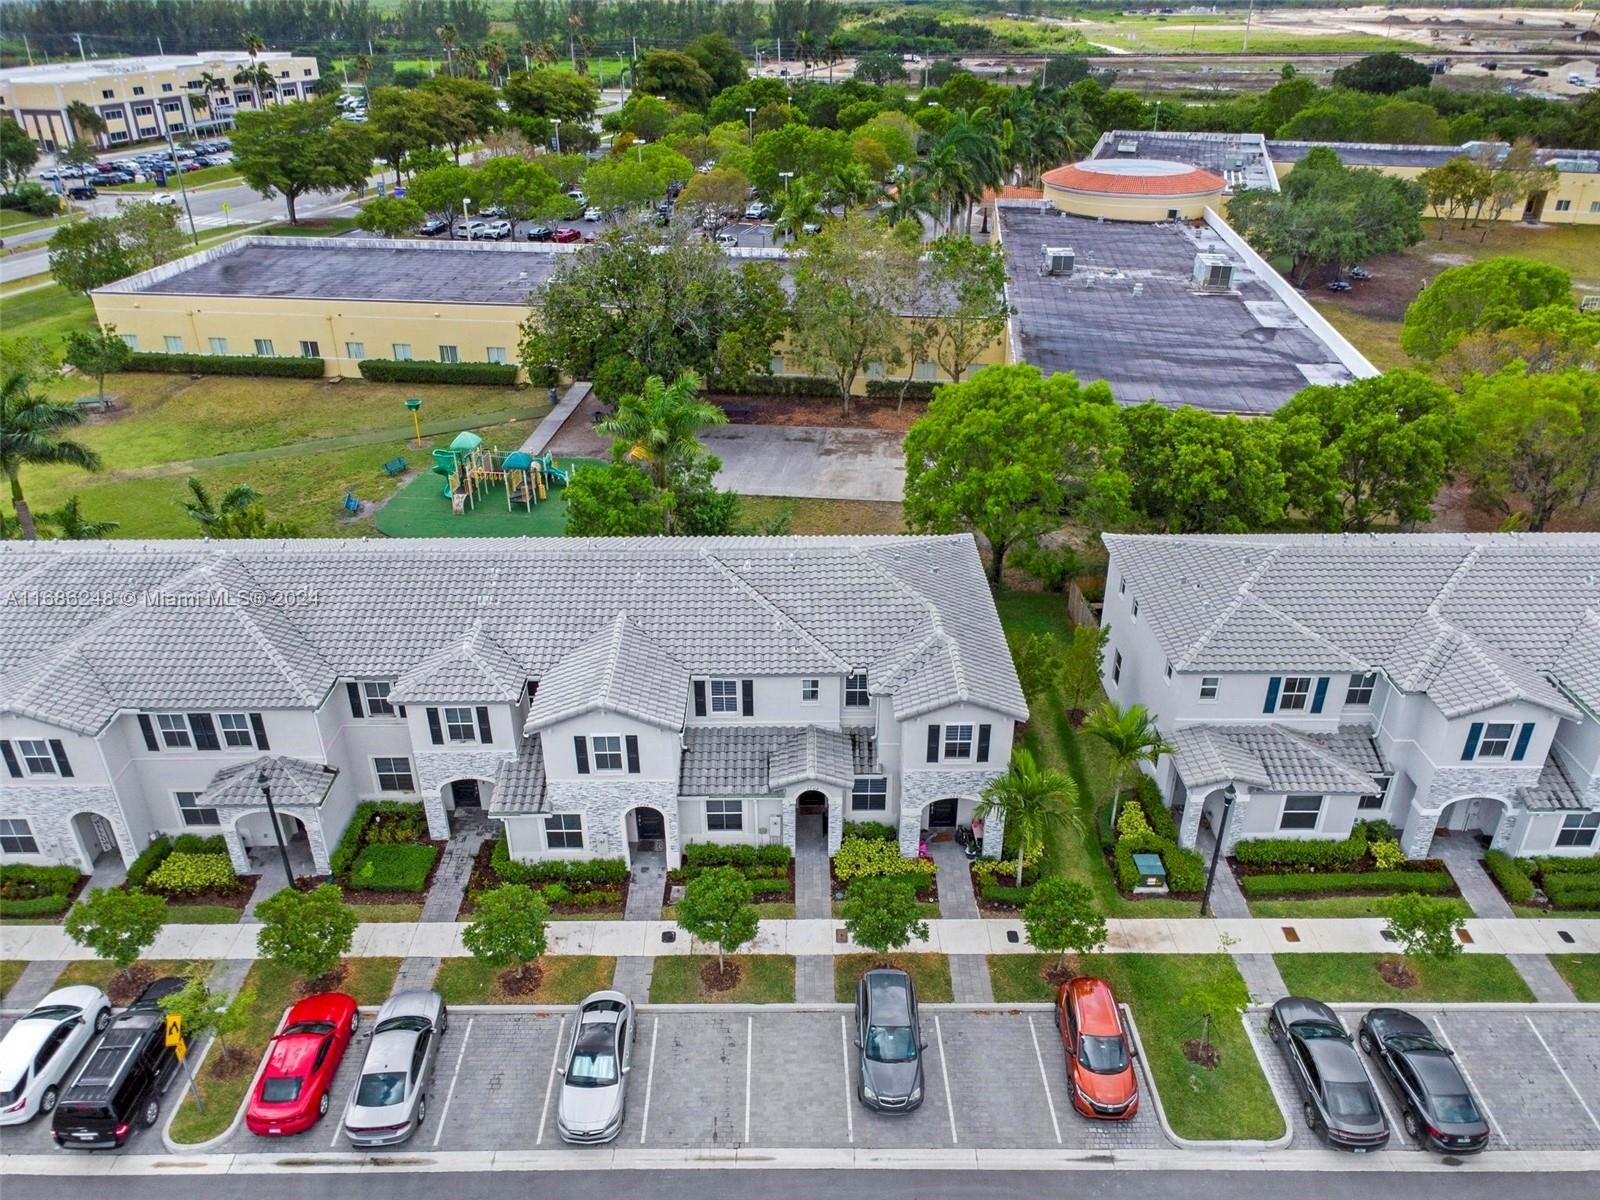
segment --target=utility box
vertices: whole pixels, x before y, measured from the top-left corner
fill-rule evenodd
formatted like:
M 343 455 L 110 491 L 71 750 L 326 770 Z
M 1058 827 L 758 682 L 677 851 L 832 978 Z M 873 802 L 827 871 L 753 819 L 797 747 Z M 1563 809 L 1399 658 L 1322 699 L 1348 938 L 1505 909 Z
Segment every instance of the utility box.
M 1134 889 L 1135 894 L 1166 894 L 1168 890 L 1165 867 L 1157 853 L 1134 853 L 1132 858 L 1140 879 Z
M 1233 290 L 1233 264 L 1226 256 L 1212 253 L 1201 253 L 1196 255 L 1193 274 L 1193 284 L 1199 291 L 1224 293 Z

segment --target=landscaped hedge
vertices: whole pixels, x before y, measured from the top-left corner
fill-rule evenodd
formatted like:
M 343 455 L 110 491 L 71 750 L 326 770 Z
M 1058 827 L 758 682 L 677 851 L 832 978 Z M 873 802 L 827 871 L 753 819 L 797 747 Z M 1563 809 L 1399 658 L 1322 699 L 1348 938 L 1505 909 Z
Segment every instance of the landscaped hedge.
M 904 387 L 904 400 L 922 403 L 930 402 L 935 388 L 942 385 L 934 382 L 913 380 L 906 384 L 903 380 L 869 379 L 866 383 L 866 393 L 869 398 L 899 401 Z
M 714 381 L 708 389 L 712 394 L 720 393 L 729 395 L 759 397 L 765 396 L 782 398 L 805 397 L 839 398 L 839 388 L 831 381 L 820 377 L 789 375 L 752 375 L 742 384 L 735 386 L 721 380 Z
M 370 381 L 392 383 L 445 383 L 449 384 L 511 386 L 517 382 L 517 365 L 482 362 L 462 362 L 452 363 L 417 360 L 367 359 L 359 362 L 359 370 L 363 378 Z
M 621 883 L 627 879 L 628 869 L 625 860 L 617 858 L 578 860 L 544 860 L 532 863 L 521 863 L 510 859 L 506 835 L 502 834 L 495 842 L 490 865 L 500 879 L 505 883 L 534 884 L 562 883 L 569 887 L 598 886 Z
M 125 370 L 143 372 L 243 376 L 263 376 L 312 379 L 325 377 L 325 364 L 322 358 L 305 358 L 181 354 L 154 352 L 136 352 L 131 355 Z
M 1206 869 L 1204 859 L 1195 851 L 1182 849 L 1153 834 L 1148 833 L 1139 837 L 1123 839 L 1115 846 L 1113 857 L 1119 889 L 1130 893 L 1139 883 L 1141 875 L 1133 861 L 1133 853 L 1155 853 L 1160 856 L 1166 871 L 1167 886 L 1171 893 L 1198 893 L 1204 890 Z
M 743 868 L 759 866 L 787 868 L 792 859 L 792 852 L 785 846 L 777 843 L 758 846 L 746 844 L 728 844 L 701 842 L 692 842 L 684 845 L 682 857 L 683 865 L 695 870 L 719 866 L 733 866 Z
M 1516 859 L 1499 850 L 1489 850 L 1484 857 L 1485 868 L 1498 884 L 1506 898 L 1513 903 L 1527 903 L 1533 900 L 1535 890 L 1534 883 Z
M 159 867 L 174 850 L 173 841 L 164 834 L 151 841 L 128 868 L 126 873 L 127 883 L 135 888 L 144 886 L 150 874 Z
M 1014 887 L 1017 874 L 1017 860 L 1013 858 L 1009 860 L 993 859 L 980 859 L 972 862 L 971 869 L 982 883 L 1009 884 Z M 1024 857 L 1021 883 L 1025 887 L 1031 887 L 1039 878 L 1039 861 L 1042 855 L 1037 853 Z
M 1020 908 L 1026 904 L 1033 890 L 1031 884 L 1020 887 L 991 882 L 986 882 L 981 885 L 980 892 L 982 899 L 992 904 Z
M 561 883 L 549 883 L 539 889 L 543 900 L 552 905 L 565 905 L 581 909 L 602 907 L 622 904 L 624 894 L 618 889 L 597 889 L 585 891 L 575 891 Z
M 1241 889 L 1249 898 L 1300 895 L 1333 895 L 1366 892 L 1441 894 L 1453 891 L 1454 883 L 1448 872 L 1395 870 L 1391 871 L 1300 873 L 1273 875 L 1246 875 L 1239 878 Z
M 914 885 L 919 896 L 925 897 L 931 892 L 937 872 L 936 864 L 929 858 L 905 858 L 899 853 L 898 843 L 866 838 L 848 838 L 842 838 L 840 848 L 833 860 L 833 874 L 841 884 L 848 884 L 858 878 L 873 877 L 893 877 L 905 879 Z
M 1152 831 L 1166 841 L 1177 844 L 1179 834 L 1176 824 L 1154 780 L 1141 775 L 1135 788 L 1141 809 Z
M 898 832 L 895 826 L 884 822 L 866 821 L 846 822 L 843 827 L 842 838 L 854 838 L 898 843 Z
M 1256 839 L 1239 841 L 1234 848 L 1234 855 L 1239 863 L 1254 867 L 1312 869 L 1347 867 L 1361 863 L 1368 854 L 1368 824 L 1357 823 L 1347 838 L 1336 840 L 1305 840 L 1285 838 Z
M 56 915 L 65 912 L 70 905 L 73 891 L 81 877 L 78 869 L 70 866 L 35 866 L 23 864 L 13 864 L 0 867 L 0 917 L 20 918 Z
M 365 843 L 364 836 L 375 818 L 383 816 L 397 828 L 417 831 L 420 827 L 420 836 L 409 839 L 413 841 L 426 839 L 426 814 L 421 802 L 393 801 L 367 801 L 357 806 L 330 858 L 330 868 L 333 875 L 344 875 L 349 871 Z M 386 834 L 370 840 L 388 842 L 398 840 Z
M 148 878 L 148 885 L 151 890 L 171 896 L 190 896 L 211 893 L 225 893 L 237 890 L 241 885 L 227 853 L 193 853 L 174 850 Z
M 427 843 L 406 844 L 368 844 L 360 853 L 351 869 L 349 877 L 351 889 L 371 891 L 420 892 L 425 889 L 429 874 L 438 855 L 437 847 Z
M 1571 875 L 1593 875 L 1600 876 L 1600 857 L 1576 858 L 1553 856 L 1547 856 L 1535 860 L 1541 875 L 1546 876 L 1554 874 Z
M 1540 885 L 1553 907 L 1565 909 L 1600 909 L 1600 858 L 1584 858 L 1544 857 L 1536 860 Z

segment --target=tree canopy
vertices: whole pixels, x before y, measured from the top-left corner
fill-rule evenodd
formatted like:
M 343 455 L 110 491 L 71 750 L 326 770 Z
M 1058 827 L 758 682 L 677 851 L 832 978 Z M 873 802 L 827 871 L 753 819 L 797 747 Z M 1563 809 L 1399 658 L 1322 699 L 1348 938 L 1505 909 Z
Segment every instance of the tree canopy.
M 1463 464 L 1474 485 L 1474 501 L 1503 516 L 1512 515 L 1514 496 L 1522 497 L 1528 505 L 1528 529 L 1541 532 L 1557 514 L 1585 502 L 1600 485 L 1600 372 L 1577 369 L 1534 375 L 1520 362 L 1489 376 L 1472 377 L 1464 383 L 1461 415 L 1475 433 Z
M 1380 52 L 1363 58 L 1334 72 L 1333 85 L 1358 91 L 1381 94 L 1393 94 L 1415 87 L 1427 88 L 1431 81 L 1430 69 L 1423 63 L 1396 52 Z
M 1493 330 L 1517 325 L 1524 314 L 1541 306 L 1572 303 L 1571 276 L 1559 267 L 1516 257 L 1499 257 L 1445 269 L 1406 309 L 1401 336 L 1401 347 L 1414 358 L 1431 361 L 1450 351 L 1464 335 L 1481 330 Z
M 1122 464 L 1131 482 L 1131 507 L 1143 522 L 1166 533 L 1241 533 L 1275 528 L 1284 520 L 1289 496 L 1279 453 L 1278 429 L 1270 422 L 1244 419 L 1191 407 L 1173 408 L 1149 402 L 1122 410 L 1126 449 Z
M 246 183 L 267 198 L 283 194 L 290 223 L 297 223 L 296 202 L 309 191 L 342 191 L 364 187 L 374 156 L 374 140 L 364 127 L 341 119 L 332 97 L 274 105 L 260 111 L 240 111 L 232 137 L 235 166 Z

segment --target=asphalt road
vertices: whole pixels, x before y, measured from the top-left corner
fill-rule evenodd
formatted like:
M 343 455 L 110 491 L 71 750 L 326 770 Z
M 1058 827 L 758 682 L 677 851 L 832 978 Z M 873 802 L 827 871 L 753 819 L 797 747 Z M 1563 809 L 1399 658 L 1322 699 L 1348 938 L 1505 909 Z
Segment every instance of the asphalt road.
M 1481 1172 L 1469 1167 L 1456 1171 L 1420 1174 L 1248 1171 L 1084 1171 L 1048 1172 L 872 1170 L 828 1172 L 741 1169 L 717 1170 L 511 1172 L 343 1174 L 321 1185 L 345 1200 L 496 1200 L 536 1196 L 541 1200 L 746 1200 L 753 1195 L 768 1200 L 991 1200 L 997 1197 L 1068 1196 L 1075 1192 L 1113 1200 L 1181 1197 L 1185 1200 L 1279 1200 L 1297 1195 L 1322 1200 L 1377 1200 L 1402 1194 L 1408 1200 L 1492 1200 L 1533 1190 L 1543 1200 L 1594 1200 L 1594 1176 L 1579 1172 L 1535 1176 Z M 299 1173 L 274 1174 L 129 1177 L 98 1179 L 8 1176 L 7 1187 L 30 1200 L 76 1200 L 113 1193 L 120 1200 L 304 1200 L 310 1181 Z

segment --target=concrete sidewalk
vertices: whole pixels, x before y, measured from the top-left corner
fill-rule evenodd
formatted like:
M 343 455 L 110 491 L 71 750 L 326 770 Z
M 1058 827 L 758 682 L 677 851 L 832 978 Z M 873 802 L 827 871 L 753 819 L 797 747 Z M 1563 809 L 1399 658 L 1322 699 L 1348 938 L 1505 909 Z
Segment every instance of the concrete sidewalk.
M 1259 919 L 1112 920 L 1107 920 L 1109 953 L 1218 953 L 1220 934 L 1230 936 L 1234 954 L 1327 953 L 1393 953 L 1396 947 L 1381 936 L 1385 921 L 1374 919 L 1269 920 Z M 549 926 L 549 953 L 559 955 L 654 956 L 710 952 L 669 921 L 553 921 Z M 1467 954 L 1600 954 L 1600 920 L 1468 920 Z M 460 922 L 362 924 L 357 928 L 351 954 L 364 957 L 466 957 Z M 166 925 L 145 957 L 160 959 L 254 959 L 259 925 Z M 929 920 L 929 938 L 907 950 L 973 955 L 1031 953 L 1020 920 L 937 920 Z M 834 920 L 762 920 L 757 938 L 745 953 L 831 955 L 862 952 L 860 947 L 834 937 L 844 924 Z M 88 959 L 96 956 L 69 940 L 59 925 L 0 927 L 0 957 L 24 961 Z M 661 935 L 671 930 L 675 940 L 666 942 Z

